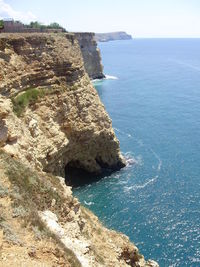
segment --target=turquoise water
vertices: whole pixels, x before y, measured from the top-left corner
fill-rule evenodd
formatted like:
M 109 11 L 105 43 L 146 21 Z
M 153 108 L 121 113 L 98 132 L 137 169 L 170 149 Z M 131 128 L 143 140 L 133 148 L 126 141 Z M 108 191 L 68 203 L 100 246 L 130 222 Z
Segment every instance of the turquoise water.
M 83 204 L 89 208 L 109 227 L 125 233 L 134 241 L 146 258 L 151 258 L 157 260 L 161 266 L 200 266 L 200 39 L 145 39 L 140 39 L 131 41 L 119 41 L 100 44 L 105 73 L 116 77 L 119 79 L 96 82 L 95 86 L 112 120 L 116 135 L 120 141 L 121 149 L 128 162 L 127 167 L 95 183 L 74 190 L 74 194 L 78 197 Z

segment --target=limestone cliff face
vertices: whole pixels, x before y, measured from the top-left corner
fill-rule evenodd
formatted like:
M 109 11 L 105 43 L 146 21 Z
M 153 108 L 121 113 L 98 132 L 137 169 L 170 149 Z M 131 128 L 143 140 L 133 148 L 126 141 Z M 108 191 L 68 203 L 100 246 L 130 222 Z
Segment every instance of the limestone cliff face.
M 22 159 L 33 166 L 43 170 L 64 176 L 65 166 L 69 164 L 93 173 L 101 173 L 103 167 L 107 167 L 111 169 L 119 169 L 124 166 L 119 149 L 119 143 L 113 131 L 111 121 L 102 104 L 85 71 L 83 62 L 78 42 L 73 34 L 58 35 L 38 34 L 23 34 L 19 35 L 15 34 L 7 36 L 2 34 L 0 38 L 0 76 L 1 78 L 0 89 L 1 96 L 7 97 L 6 112 L 2 111 L 6 116 L 1 123 L 5 129 L 1 134 L 1 141 L 5 150 Z M 29 88 L 37 88 L 37 90 L 43 92 L 43 96 L 33 103 L 33 101 L 27 105 L 21 117 L 17 117 L 13 112 L 13 106 L 8 97 L 16 98 L 28 92 Z M 1 103 L 5 104 L 5 97 Z
M 31 87 L 34 88 L 40 86 L 60 86 L 65 87 L 73 84 L 79 81 L 86 76 L 80 51 L 77 41 L 73 34 L 54 35 L 52 34 L 0 34 L 0 62 L 1 66 L 0 73 L 1 80 L 0 87 L 0 94 L 8 96 L 14 95 Z
M 101 63 L 101 58 L 99 49 L 97 48 L 97 44 L 95 38 L 94 40 L 95 34 L 93 33 L 84 33 L 79 32 L 81 33 L 75 33 L 75 35 L 78 40 L 81 49 L 82 57 L 83 55 L 84 64 L 86 71 L 91 79 L 101 79 L 105 77 L 103 73 L 103 67 Z

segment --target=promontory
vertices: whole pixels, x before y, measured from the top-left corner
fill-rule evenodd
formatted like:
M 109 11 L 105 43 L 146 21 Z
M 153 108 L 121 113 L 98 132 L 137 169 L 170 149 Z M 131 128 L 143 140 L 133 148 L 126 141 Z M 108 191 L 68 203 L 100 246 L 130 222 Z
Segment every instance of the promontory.
M 119 40 L 128 40 L 132 39 L 132 36 L 123 31 L 120 31 L 118 32 L 101 33 L 95 33 L 95 38 L 97 42 L 105 42 Z

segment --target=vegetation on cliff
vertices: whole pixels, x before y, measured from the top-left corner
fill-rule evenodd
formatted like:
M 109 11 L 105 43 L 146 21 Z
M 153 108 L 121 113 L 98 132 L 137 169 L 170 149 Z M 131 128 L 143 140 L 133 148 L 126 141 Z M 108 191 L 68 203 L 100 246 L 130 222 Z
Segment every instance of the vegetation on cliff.
M 66 31 L 59 23 L 55 22 L 53 22 L 47 25 L 37 21 L 33 21 L 29 23 L 24 26 L 28 28 L 39 29 L 43 30 L 48 29 L 61 29 L 66 32 Z
M 3 29 L 4 25 L 3 20 L 0 20 L 0 29 Z
M 47 89 L 35 88 L 31 88 L 33 89 L 29 89 L 24 92 L 20 94 L 15 97 L 12 97 L 13 109 L 13 110 L 18 117 L 21 116 L 28 105 L 31 105 L 39 101 L 39 99 L 43 97 L 48 93 Z
M 61 254 L 67 263 L 61 266 L 67 266 L 69 265 L 75 267 L 81 266 L 80 263 L 74 253 L 63 245 L 58 238 L 50 231 L 48 229 L 42 221 L 38 214 L 38 210 L 50 209 L 59 214 L 62 210 L 63 214 L 70 203 L 63 203 L 63 188 L 60 183 L 59 179 L 49 174 L 38 173 L 25 166 L 19 161 L 13 158 L 9 155 L 0 150 L 0 169 L 1 173 L 0 178 L 0 199 L 11 199 L 11 204 L 10 208 L 12 213 L 12 217 L 17 219 L 20 223 L 21 227 L 28 232 L 31 231 L 34 235 L 34 239 L 39 240 L 45 239 L 49 242 L 53 242 L 54 246 L 58 246 Z M 5 240 L 11 244 L 17 244 L 25 247 L 25 245 L 15 232 L 12 226 L 12 221 L 9 220 L 8 215 L 0 200 L 0 209 L 1 213 L 0 222 L 0 227 L 3 231 Z M 55 203 L 53 206 L 52 201 Z

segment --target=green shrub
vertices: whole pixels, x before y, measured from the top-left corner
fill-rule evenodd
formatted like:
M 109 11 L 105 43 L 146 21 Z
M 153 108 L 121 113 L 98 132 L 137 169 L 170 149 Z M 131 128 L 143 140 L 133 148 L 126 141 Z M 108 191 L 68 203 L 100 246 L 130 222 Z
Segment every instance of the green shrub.
M 47 90 L 43 89 L 39 89 L 33 88 L 34 89 L 29 89 L 15 97 L 12 98 L 13 108 L 14 111 L 17 116 L 21 116 L 24 111 L 26 107 L 37 102 L 38 100 L 46 95 Z
M 3 20 L 0 20 L 0 29 L 3 29 L 4 28 L 4 24 Z
M 44 24 L 40 22 L 36 21 L 32 21 L 32 22 L 29 23 L 31 24 L 24 25 L 28 28 L 38 29 L 42 30 L 51 29 L 60 29 L 64 31 L 66 31 L 65 28 L 64 28 L 56 22 L 51 23 L 47 25 Z

